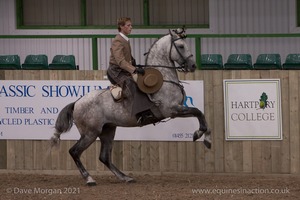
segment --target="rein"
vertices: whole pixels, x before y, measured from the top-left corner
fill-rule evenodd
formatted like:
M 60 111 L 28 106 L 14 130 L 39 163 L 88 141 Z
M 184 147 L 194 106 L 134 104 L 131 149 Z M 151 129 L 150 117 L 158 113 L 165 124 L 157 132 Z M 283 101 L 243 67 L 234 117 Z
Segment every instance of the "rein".
M 179 67 L 163 66 L 157 65 L 137 65 L 137 67 L 145 68 L 149 67 L 150 68 L 163 68 L 176 69 L 174 70 L 178 69 L 182 69 L 185 68 L 181 66 Z M 166 82 L 174 84 L 178 86 L 181 90 L 184 95 L 184 86 L 183 86 L 181 81 L 179 79 L 178 81 L 180 82 L 176 82 L 171 80 L 163 80 L 163 82 Z
M 163 80 L 163 82 L 171 83 L 177 85 L 181 90 L 184 95 L 185 95 L 184 88 L 184 87 L 181 81 L 179 79 L 179 82 L 177 82 L 170 80 Z
M 146 68 L 163 68 L 176 69 L 174 70 L 179 69 L 183 69 L 183 67 L 182 66 L 178 67 L 165 66 L 155 65 L 137 65 L 137 67 Z M 185 95 L 184 88 L 184 86 L 183 86 L 181 81 L 179 79 L 178 81 L 180 82 L 176 82 L 171 80 L 163 80 L 163 82 L 171 83 L 177 85 L 181 90 L 184 95 Z
M 172 48 L 174 47 L 180 56 L 183 61 L 183 62 L 180 66 L 176 67 L 174 61 L 173 62 L 173 66 L 154 65 L 138 65 L 135 67 L 148 68 L 146 67 L 153 68 L 164 68 L 177 70 L 182 72 L 186 70 L 186 67 L 187 59 L 193 56 L 192 54 L 191 54 L 185 58 L 182 54 L 178 48 L 175 44 L 176 41 L 178 40 L 182 40 L 187 37 L 186 36 L 185 34 L 185 30 L 184 28 L 182 29 L 172 30 L 177 34 L 175 35 L 179 36 L 178 38 L 174 38 L 170 31 L 171 39 L 171 46 L 169 52 L 169 58 L 172 62 L 171 56 Z M 186 94 L 184 90 L 184 87 L 181 81 L 179 79 L 178 82 L 171 80 L 163 80 L 163 82 L 170 83 L 175 85 L 179 87 L 184 97 L 182 101 L 184 101 Z M 144 55 L 146 55 L 150 52 L 151 48 L 147 53 L 144 53 Z

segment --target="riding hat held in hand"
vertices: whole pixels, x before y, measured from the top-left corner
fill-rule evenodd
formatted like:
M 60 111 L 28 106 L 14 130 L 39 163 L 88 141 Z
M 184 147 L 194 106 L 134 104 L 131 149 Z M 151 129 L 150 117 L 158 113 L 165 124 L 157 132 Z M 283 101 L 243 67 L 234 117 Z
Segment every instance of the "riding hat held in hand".
M 148 94 L 152 94 L 156 92 L 162 87 L 163 81 L 163 77 L 160 71 L 156 69 L 152 68 L 144 68 L 145 72 L 144 75 L 138 74 L 137 83 L 139 89 L 143 92 Z

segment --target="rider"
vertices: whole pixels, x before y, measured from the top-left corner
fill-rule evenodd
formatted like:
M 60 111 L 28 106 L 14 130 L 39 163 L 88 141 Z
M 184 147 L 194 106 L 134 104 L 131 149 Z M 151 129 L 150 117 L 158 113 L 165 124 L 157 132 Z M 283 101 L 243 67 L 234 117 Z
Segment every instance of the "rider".
M 145 124 L 151 123 L 155 118 L 153 114 L 150 109 L 154 106 L 154 103 L 150 101 L 147 95 L 139 90 L 136 83 L 133 78 L 133 75 L 138 75 L 136 74 L 144 75 L 145 71 L 142 67 L 135 67 L 135 61 L 131 53 L 131 49 L 128 36 L 131 33 L 132 27 L 131 19 L 128 17 L 123 17 L 118 19 L 117 23 L 119 32 L 112 41 L 110 59 L 109 63 L 109 67 L 107 71 L 107 76 L 111 83 L 119 86 L 122 88 L 123 98 L 132 99 L 133 103 L 132 102 L 131 114 L 137 118 L 137 123 L 141 126 Z

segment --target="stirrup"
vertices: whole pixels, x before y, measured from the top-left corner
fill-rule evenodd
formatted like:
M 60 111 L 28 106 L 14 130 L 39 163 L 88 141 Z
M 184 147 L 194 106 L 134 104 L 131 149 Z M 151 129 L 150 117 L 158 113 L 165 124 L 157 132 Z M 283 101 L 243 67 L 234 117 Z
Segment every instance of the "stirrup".
M 110 88 L 110 91 L 112 96 L 116 101 L 121 100 L 122 96 L 122 88 L 116 85 L 111 84 L 109 88 Z

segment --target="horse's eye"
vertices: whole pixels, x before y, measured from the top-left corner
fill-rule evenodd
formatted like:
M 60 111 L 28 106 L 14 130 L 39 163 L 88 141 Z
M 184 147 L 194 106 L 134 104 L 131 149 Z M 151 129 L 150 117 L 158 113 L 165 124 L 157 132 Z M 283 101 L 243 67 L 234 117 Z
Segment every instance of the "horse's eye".
M 181 44 L 177 46 L 178 48 L 183 49 L 184 49 L 184 45 Z

